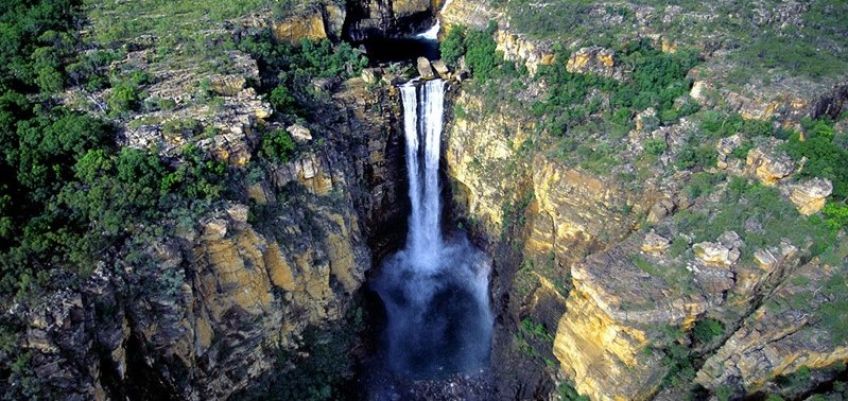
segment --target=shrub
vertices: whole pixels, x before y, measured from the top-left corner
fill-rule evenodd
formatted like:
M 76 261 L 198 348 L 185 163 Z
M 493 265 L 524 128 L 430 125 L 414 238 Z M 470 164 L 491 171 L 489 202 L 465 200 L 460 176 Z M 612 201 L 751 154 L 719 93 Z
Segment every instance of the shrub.
M 804 168 L 799 174 L 803 177 L 820 177 L 830 179 L 833 184 L 833 195 L 839 199 L 845 199 L 848 195 L 848 150 L 835 145 L 833 141 L 835 135 L 832 128 L 819 122 L 812 125 L 807 133 L 807 137 L 803 141 L 798 133 L 791 135 L 784 148 L 788 154 L 797 160 L 805 156 L 808 160 Z
M 262 155 L 266 158 L 273 161 L 284 162 L 288 161 L 294 153 L 296 146 L 290 134 L 286 131 L 282 129 L 278 129 L 263 136 L 260 147 Z
M 273 89 L 269 96 L 269 100 L 271 104 L 277 111 L 281 112 L 285 112 L 294 107 L 296 103 L 294 98 L 291 94 L 288 88 L 284 85 L 279 85 Z
M 711 174 L 704 172 L 697 172 L 692 175 L 685 189 L 690 198 L 696 198 L 704 194 L 710 194 L 716 185 L 725 179 L 724 174 Z
M 723 335 L 725 330 L 724 324 L 716 319 L 706 318 L 696 322 L 692 332 L 694 339 L 700 344 L 707 344 L 715 338 Z
M 842 203 L 828 202 L 822 210 L 825 219 L 824 221 L 826 225 L 835 231 L 843 228 L 848 227 L 848 205 Z
M 122 78 L 114 80 L 112 91 L 106 100 L 111 116 L 119 116 L 138 109 L 142 96 L 141 85 L 148 83 L 151 77 L 146 73 L 141 71 L 136 71 Z
M 693 169 L 702 169 L 713 166 L 716 164 L 717 155 L 715 148 L 709 144 L 699 144 L 689 143 L 679 152 L 675 161 L 675 166 L 678 170 Z
M 485 31 L 473 30 L 467 33 L 465 44 L 467 50 L 465 58 L 467 65 L 476 79 L 482 82 L 487 81 L 491 76 L 497 67 L 500 61 L 496 51 L 496 44 L 492 36 L 498 26 L 494 22 L 490 22 L 488 27 Z
M 466 53 L 465 38 L 465 28 L 458 26 L 452 26 L 445 38 L 440 45 L 441 58 L 450 66 L 455 66 L 458 62 L 459 58 Z
M 644 148 L 647 153 L 654 156 L 660 156 L 666 151 L 667 147 L 667 143 L 662 139 L 650 139 L 645 142 Z
M 557 389 L 559 401 L 590 401 L 589 396 L 580 395 L 577 391 L 571 384 L 567 383 L 561 383 Z

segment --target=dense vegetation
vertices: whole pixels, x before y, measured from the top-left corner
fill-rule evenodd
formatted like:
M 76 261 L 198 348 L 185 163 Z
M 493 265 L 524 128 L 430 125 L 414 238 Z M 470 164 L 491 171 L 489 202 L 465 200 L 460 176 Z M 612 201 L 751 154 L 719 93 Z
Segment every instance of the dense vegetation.
M 155 149 L 122 148 L 115 142 L 116 130 L 106 117 L 126 122 L 140 112 L 175 109 L 174 100 L 151 99 L 144 89 L 155 82 L 153 75 L 143 70 L 107 70 L 110 63 L 123 57 L 127 48 L 122 42 L 144 33 L 160 34 L 158 56 L 167 64 L 186 56 L 203 67 L 221 71 L 221 65 L 204 65 L 194 55 L 235 49 L 236 41 L 205 35 L 202 39 L 190 21 L 202 19 L 197 12 L 218 20 L 235 17 L 267 2 L 259 1 L 229 5 L 200 4 L 196 1 L 128 3 L 82 3 L 78 0 L 13 1 L 0 4 L 0 144 L 0 303 L 5 311 L 14 303 L 33 305 L 43 301 L 38 296 L 59 289 L 76 290 L 98 265 L 119 273 L 130 266 L 141 275 L 149 264 L 144 248 L 179 225 L 192 225 L 216 203 L 239 195 L 229 192 L 239 174 L 188 141 L 174 157 L 165 158 Z M 237 45 L 259 56 L 264 78 L 260 85 L 283 120 L 290 121 L 307 114 L 322 95 L 313 84 L 315 79 L 335 80 L 357 74 L 368 61 L 348 45 L 306 41 L 296 46 L 272 43 L 269 36 L 246 37 Z M 0 321 L 0 399 L 56 398 L 45 393 L 50 388 L 28 367 L 32 354 L 17 346 L 22 323 L 5 313 Z M 283 129 L 263 133 L 256 150 L 258 163 L 288 162 L 297 150 L 291 135 Z M 289 379 L 302 381 L 302 387 L 290 388 L 285 398 L 326 399 L 328 384 L 349 368 L 339 365 L 322 375 L 322 389 L 313 389 L 302 375 L 313 376 L 325 368 L 316 365 L 315 369 L 294 371 Z M 55 100 L 70 86 L 94 93 L 108 88 L 100 117 L 63 106 Z M 162 122 L 163 134 L 214 134 L 215 129 L 190 118 Z M 183 279 L 181 270 L 161 277 L 162 283 L 140 283 L 136 291 L 178 292 Z M 185 10 L 178 19 L 137 17 L 113 20 L 111 16 L 131 14 L 140 8 L 171 14 L 176 7 Z M 85 11 L 95 27 L 97 42 L 87 42 L 76 33 Z M 325 351 L 334 358 L 340 355 L 338 346 Z M 308 364 L 321 364 L 321 358 L 308 358 Z M 201 82 L 201 92 L 208 93 L 208 83 Z M 177 48 L 183 51 L 180 56 L 167 53 Z
M 330 85 L 359 74 L 368 63 L 368 59 L 345 42 L 335 46 L 328 40 L 316 42 L 304 39 L 297 46 L 272 40 L 270 31 L 264 31 L 256 36 L 246 36 L 237 46 L 259 60 L 262 73 L 261 89 L 269 93 L 269 99 L 277 112 L 292 117 L 305 114 L 314 109 L 317 102 L 321 101 L 320 92 L 315 85 L 316 80 L 322 80 Z
M 676 108 L 674 101 L 689 90 L 691 83 L 686 76 L 688 72 L 699 61 L 695 53 L 682 51 L 672 54 L 663 53 L 652 47 L 648 41 L 641 41 L 620 46 L 617 52 L 620 63 L 633 72 L 632 76 L 623 82 L 595 75 L 568 72 L 566 68 L 568 54 L 558 54 L 554 66 L 540 68 L 541 76 L 550 87 L 547 98 L 532 107 L 538 117 L 545 117 L 547 130 L 552 133 L 562 135 L 570 128 L 583 124 L 593 115 L 602 111 L 606 120 L 624 124 L 637 112 L 651 107 L 655 108 L 661 120 L 665 122 L 673 122 L 679 117 L 696 111 L 697 107 L 689 104 Z M 596 89 L 608 94 L 610 110 L 601 110 L 599 102 L 591 102 L 587 97 Z

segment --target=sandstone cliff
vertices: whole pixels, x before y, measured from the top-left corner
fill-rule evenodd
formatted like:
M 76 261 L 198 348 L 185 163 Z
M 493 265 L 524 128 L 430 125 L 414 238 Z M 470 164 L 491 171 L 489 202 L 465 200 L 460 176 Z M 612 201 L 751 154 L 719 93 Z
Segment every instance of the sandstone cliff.
M 684 118 L 673 124 L 660 124 L 653 109 L 636 115 L 627 136 L 628 146 L 617 147 L 603 132 L 579 140 L 613 143 L 618 161 L 605 169 L 589 169 L 570 161 L 530 115 L 527 105 L 544 98 L 545 88 L 532 78 L 522 77 L 524 89 L 512 93 L 507 84 L 464 84 L 454 97 L 454 115 L 447 132 L 446 166 L 459 214 L 496 257 L 493 299 L 504 320 L 497 325 L 501 337 L 494 350 L 495 365 L 521 366 L 524 385 L 515 384 L 515 372 L 500 372 L 499 393 L 506 399 L 532 399 L 534 391 L 545 391 L 545 381 L 567 380 L 593 400 L 681 399 L 694 382 L 715 394 L 729 392 L 734 396 L 768 393 L 797 397 L 815 385 L 789 391 L 778 383 L 812 368 L 812 384 L 828 381 L 845 361 L 844 342 L 825 336 L 815 301 L 803 312 L 779 307 L 781 315 L 764 305 L 784 302 L 793 293 L 815 292 L 824 278 L 806 277 L 813 270 L 842 271 L 845 262 L 834 256 L 835 268 L 810 262 L 811 244 L 839 240 L 820 236 L 803 216 L 819 214 L 833 188 L 826 179 L 798 177 L 803 167 L 783 153 L 783 141 L 748 138 L 751 150 L 732 157 L 747 133 L 718 140 L 701 136 L 697 119 Z M 840 77 L 821 80 L 793 76 L 741 88 L 713 68 L 724 65 L 725 72 L 738 66 L 713 47 L 708 37 L 685 30 L 681 37 L 667 37 L 655 16 L 667 21 L 683 18 L 679 7 L 656 8 L 623 4 L 634 11 L 639 33 L 670 54 L 685 45 L 698 47 L 707 60 L 693 72 L 692 98 L 706 108 L 739 113 L 745 119 L 775 119 L 787 126 L 796 126 L 802 117 L 816 117 L 844 109 Z M 587 46 L 592 41 L 562 31 L 556 39 L 519 33 L 509 8 L 473 1 L 453 1 L 440 14 L 444 28 L 459 25 L 483 30 L 491 19 L 499 24 L 494 37 L 506 60 L 524 64 L 533 73 L 556 56 L 546 54 L 552 41 L 568 36 L 571 55 L 566 64 L 570 73 L 599 75 L 626 82 L 629 72 L 609 49 Z M 718 151 L 718 164 L 688 171 L 674 164 L 693 140 Z M 584 24 L 616 25 L 608 4 L 606 11 L 590 6 Z M 709 340 L 695 338 L 706 323 L 721 325 L 721 333 Z M 647 142 L 662 141 L 664 150 L 657 159 L 644 156 Z M 719 177 L 706 193 L 693 189 L 701 178 L 716 173 Z M 742 183 L 748 192 L 739 195 L 729 188 Z M 689 370 L 683 384 L 677 379 L 684 364 Z M 751 95 L 741 102 L 734 93 L 741 89 Z M 773 100 L 768 112 L 750 112 Z M 680 348 L 688 360 L 676 361 Z M 492 86 L 506 93 L 492 96 Z M 558 369 L 548 369 L 555 356 Z M 702 19 L 696 12 L 685 18 Z M 634 33 L 621 31 L 623 39 Z
M 159 111 L 135 118 L 145 124 L 125 123 L 126 146 L 155 147 L 166 157 L 179 157 L 180 144 L 191 143 L 229 165 L 236 180 L 227 184 L 233 200 L 213 203 L 201 216 L 175 216 L 161 223 L 156 235 L 129 241 L 114 265 L 100 264 L 79 293 L 70 291 L 53 294 L 50 299 L 22 306 L 15 313 L 28 319 L 22 347 L 31 353 L 34 370 L 67 399 L 122 399 L 128 396 L 157 397 L 166 395 L 191 400 L 226 399 L 270 373 L 279 350 L 296 349 L 306 328 L 342 325 L 372 264 L 372 250 L 385 250 L 406 215 L 402 176 L 403 152 L 397 129 L 398 101 L 395 88 L 370 86 L 357 77 L 335 88 L 320 119 L 310 121 L 311 134 L 301 138 L 310 143 L 292 160 L 283 164 L 255 160 L 256 146 L 271 120 L 271 108 L 244 82 L 256 75 L 256 63 L 241 53 L 235 55 L 247 69 L 226 78 L 210 78 L 224 102 L 215 113 L 190 101 L 171 112 Z M 192 85 L 183 83 L 184 76 L 164 75 L 150 92 L 160 96 L 194 90 Z M 187 119 L 215 129 L 202 136 L 189 130 L 176 141 L 169 134 L 166 121 Z

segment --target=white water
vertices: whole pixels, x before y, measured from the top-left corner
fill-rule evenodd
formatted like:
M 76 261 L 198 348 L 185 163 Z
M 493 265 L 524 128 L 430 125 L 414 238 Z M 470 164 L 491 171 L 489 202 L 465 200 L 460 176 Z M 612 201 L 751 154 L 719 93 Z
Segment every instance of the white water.
M 414 36 L 416 37 L 429 40 L 438 40 L 438 35 L 440 31 L 440 22 L 438 19 L 435 24 L 427 30 Z
M 447 240 L 442 237 L 439 177 L 440 148 L 443 120 L 445 83 L 439 79 L 422 83 L 410 82 L 400 87 L 403 104 L 410 205 L 409 228 L 406 247 L 386 259 L 374 285 L 386 308 L 387 324 L 384 335 L 386 365 L 393 373 L 416 378 L 431 377 L 460 372 L 470 372 L 484 367 L 488 361 L 492 322 L 488 296 L 488 279 L 490 263 L 486 256 L 470 244 L 462 232 Z
M 407 250 L 410 254 L 412 262 L 418 269 L 430 269 L 436 265 L 438 254 L 443 246 L 441 236 L 440 217 L 441 213 L 438 176 L 444 95 L 444 82 L 438 79 L 424 83 L 419 90 L 423 103 L 419 109 L 418 100 L 418 89 L 413 81 L 400 87 L 404 109 L 404 124 L 406 144 L 409 193 L 411 204 Z M 422 154 L 424 161 L 423 171 L 420 162 Z
M 446 0 L 438 12 L 436 18 L 436 23 L 431 27 L 425 31 L 420 33 L 414 36 L 416 37 L 429 40 L 438 40 L 438 34 L 440 33 L 441 23 L 440 19 L 438 18 L 438 14 L 441 14 L 443 10 L 445 10 L 451 2 L 453 0 Z

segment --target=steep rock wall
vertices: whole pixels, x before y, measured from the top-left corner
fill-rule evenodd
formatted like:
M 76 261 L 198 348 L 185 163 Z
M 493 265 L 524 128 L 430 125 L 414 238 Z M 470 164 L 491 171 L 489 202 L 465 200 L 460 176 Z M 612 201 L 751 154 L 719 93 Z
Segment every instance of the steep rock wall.
M 161 235 L 127 242 L 125 253 L 116 257 L 116 265 L 100 264 L 80 292 L 61 292 L 19 314 L 27 316 L 28 328 L 22 345 L 31 352 L 34 367 L 62 399 L 96 400 L 162 397 L 192 400 L 226 399 L 271 371 L 278 349 L 295 349 L 305 328 L 335 324 L 348 313 L 372 263 L 371 244 L 378 252 L 390 245 L 379 239 L 403 224 L 406 212 L 401 135 L 398 130 L 398 100 L 394 88 L 369 86 L 356 77 L 335 90 L 319 121 L 312 123 L 313 134 L 324 138 L 286 164 L 248 162 L 262 121 L 247 107 L 250 118 L 233 117 L 240 125 L 206 141 L 203 148 L 239 169 L 251 167 L 228 185 L 238 201 L 218 202 L 203 216 L 178 216 L 161 222 Z

